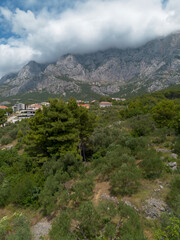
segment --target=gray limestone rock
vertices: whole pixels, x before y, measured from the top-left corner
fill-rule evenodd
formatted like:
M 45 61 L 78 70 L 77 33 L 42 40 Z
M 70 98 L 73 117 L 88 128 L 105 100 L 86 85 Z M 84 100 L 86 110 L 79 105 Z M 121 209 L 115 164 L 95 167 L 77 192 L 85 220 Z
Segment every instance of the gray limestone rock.
M 175 159 L 179 158 L 178 157 L 178 155 L 174 153 L 173 153 L 168 157 Z
M 167 163 L 167 167 L 168 165 L 173 171 L 176 170 L 177 170 L 177 162 L 171 162 Z
M 125 49 L 110 49 L 93 53 L 78 55 L 67 54 L 67 55 L 61 57 L 56 63 L 46 64 L 40 64 L 33 61 L 30 62 L 17 73 L 8 74 L 0 79 L 0 96 L 12 96 L 17 94 L 43 90 L 52 93 L 65 93 L 72 92 L 79 93 L 81 89 L 80 83 L 86 83 L 90 85 L 92 91 L 101 95 L 109 95 L 117 93 L 123 88 L 125 93 L 136 93 L 143 90 L 144 91 L 151 92 L 162 89 L 170 85 L 180 83 L 180 33 L 178 32 L 165 37 L 159 38 L 149 42 L 143 46 L 137 48 Z
M 160 217 L 161 213 L 166 211 L 167 209 L 167 204 L 161 200 L 159 199 L 154 198 L 150 198 L 150 199 L 145 200 L 143 207 L 142 207 L 144 211 L 147 218 L 156 218 Z

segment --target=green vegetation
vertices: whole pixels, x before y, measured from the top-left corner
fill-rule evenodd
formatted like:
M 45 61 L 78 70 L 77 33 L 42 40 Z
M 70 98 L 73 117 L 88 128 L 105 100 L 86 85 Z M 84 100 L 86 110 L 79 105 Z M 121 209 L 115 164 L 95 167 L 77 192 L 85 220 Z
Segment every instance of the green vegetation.
M 98 206 L 95 208 L 91 202 L 88 201 L 83 203 L 79 206 L 78 210 L 74 212 L 68 211 L 63 211 L 60 216 L 57 217 L 53 225 L 52 229 L 50 233 L 50 239 L 54 240 L 65 239 L 73 240 L 80 239 L 112 239 L 119 238 L 124 239 L 145 240 L 145 239 L 139 217 L 135 211 L 135 210 L 121 203 L 119 206 L 111 202 L 100 202 Z M 73 226 L 72 222 L 77 222 L 77 224 Z M 122 227 L 123 221 L 124 223 Z
M 16 212 L 13 216 L 9 217 L 5 217 L 0 220 L 0 239 L 13 240 L 31 240 L 32 238 L 30 230 L 30 225 L 27 219 L 21 214 L 16 214 Z
M 26 120 L 24 121 L 23 119 L 23 121 L 12 124 L 8 123 L 5 128 L 0 128 L 0 144 L 2 145 L 6 145 L 11 143 L 15 140 L 18 140 L 19 142 L 19 146 L 20 148 L 22 144 L 20 144 L 24 135 L 26 135 L 27 131 L 29 128 L 29 127 Z
M 6 122 L 6 118 L 5 114 L 6 112 L 4 110 L 0 109 L 0 125 Z
M 111 240 L 109 239 L 138 240 L 155 239 L 179 239 L 176 230 L 179 226 L 180 208 L 180 198 L 179 157 L 172 158 L 171 153 L 179 153 L 180 140 L 179 117 L 180 112 L 179 91 L 173 89 L 145 95 L 123 102 L 113 102 L 113 107 L 101 109 L 95 104 L 88 110 L 77 105 L 75 100 L 71 98 L 67 104 L 61 99 L 50 99 L 50 106 L 37 111 L 34 118 L 0 128 L 0 142 L 3 149 L 0 149 L 0 207 L 5 209 L 9 207 L 25 209 L 30 209 L 53 219 L 52 229 L 49 234 L 50 240 L 68 239 Z M 142 203 L 152 196 L 159 197 L 168 204 L 169 208 L 168 212 L 157 219 L 151 220 L 146 219 L 145 213 L 142 209 Z M 4 223 L 0 222 L 0 232 L 5 239 L 25 239 L 20 237 L 22 232 L 13 230 L 15 225 L 13 218 Z M 23 220 L 24 224 L 22 230 L 27 239 L 31 239 L 27 220 Z M 176 162 L 178 167 L 174 170 L 166 165 L 172 162 Z M 161 190 L 155 191 L 161 181 L 163 186 Z M 130 206 L 125 204 L 126 200 L 131 202 Z M 1 230 L 6 229 L 10 226 L 12 231 Z M 7 146 L 11 141 L 12 149 Z
M 155 239 L 158 240 L 164 240 L 162 239 L 169 240 L 175 240 L 180 239 L 180 221 L 179 219 L 174 217 L 175 218 L 170 218 L 170 223 L 166 228 L 158 230 L 155 235 Z

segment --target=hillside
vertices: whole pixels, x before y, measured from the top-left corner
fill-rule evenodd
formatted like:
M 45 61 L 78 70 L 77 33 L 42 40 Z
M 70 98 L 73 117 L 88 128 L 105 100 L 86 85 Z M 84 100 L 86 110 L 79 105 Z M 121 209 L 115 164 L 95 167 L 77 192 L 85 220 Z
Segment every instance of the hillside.
M 179 123 L 180 111 L 180 94 L 178 86 L 161 91 L 142 95 L 124 102 L 113 102 L 113 107 L 100 109 L 97 103 L 91 105 L 90 110 L 77 106 L 75 100 L 71 98 L 67 104 L 61 99 L 52 99 L 50 107 L 38 110 L 34 118 L 10 125 L 0 129 L 0 187 L 0 239 L 37 240 L 43 239 L 58 240 L 82 240 L 86 239 L 91 240 L 113 240 L 117 239 L 130 240 L 159 240 L 165 238 L 169 240 L 179 239 L 180 219 L 180 193 L 179 189 L 180 179 L 179 171 L 180 157 L 180 127 Z
M 81 55 L 73 55 L 69 54 L 61 57 L 56 63 L 46 64 L 41 64 L 31 61 L 16 74 L 9 74 L 0 79 L 0 97 L 4 99 L 18 95 L 28 94 L 32 92 L 37 92 L 67 96 L 74 95 L 79 98 L 84 98 L 88 99 L 102 95 L 114 97 L 128 97 L 135 96 L 141 93 L 157 91 L 180 82 L 180 33 L 178 32 L 162 38 L 156 39 L 144 45 L 144 46 L 132 49 L 110 49 L 103 51 Z

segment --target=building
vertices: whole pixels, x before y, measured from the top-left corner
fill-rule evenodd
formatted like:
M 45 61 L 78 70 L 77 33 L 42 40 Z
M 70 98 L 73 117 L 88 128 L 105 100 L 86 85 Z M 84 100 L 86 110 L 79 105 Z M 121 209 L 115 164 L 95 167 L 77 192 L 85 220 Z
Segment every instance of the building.
M 100 102 L 99 106 L 102 108 L 107 107 L 112 107 L 112 103 L 110 102 Z
M 112 98 L 113 100 L 118 101 L 125 101 L 127 99 L 123 98 Z
M 0 109 L 5 110 L 9 108 L 5 106 L 0 106 Z
M 14 112 L 18 112 L 22 110 L 25 110 L 26 109 L 26 105 L 22 103 L 17 103 L 12 107 L 13 111 Z
M 31 104 L 33 105 L 30 105 L 29 104 L 28 109 L 39 110 L 37 109 L 42 109 L 44 107 L 42 105 L 36 104 Z
M 22 110 L 17 114 L 17 118 L 20 120 L 30 118 L 34 116 L 35 116 L 35 114 L 36 110 L 34 109 L 25 109 L 27 110 Z
M 84 107 L 88 109 L 90 108 L 90 105 L 88 104 L 78 104 L 78 106 L 80 106 Z
M 41 105 L 44 106 L 49 107 L 50 105 L 50 103 L 48 102 L 42 102 Z

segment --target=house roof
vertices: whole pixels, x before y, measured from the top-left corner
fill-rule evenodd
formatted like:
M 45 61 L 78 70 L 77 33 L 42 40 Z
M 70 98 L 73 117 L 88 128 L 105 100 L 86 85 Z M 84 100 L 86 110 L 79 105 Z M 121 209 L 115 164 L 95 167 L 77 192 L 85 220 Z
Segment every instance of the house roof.
M 0 109 L 8 109 L 8 107 L 4 106 L 0 106 Z
M 90 105 L 88 104 L 78 104 L 78 106 L 81 106 L 86 108 L 90 108 Z
M 110 102 L 100 102 L 100 104 L 112 105 L 112 103 Z
M 34 104 L 35 105 L 31 105 L 31 107 L 36 108 L 42 108 L 42 105 Z

